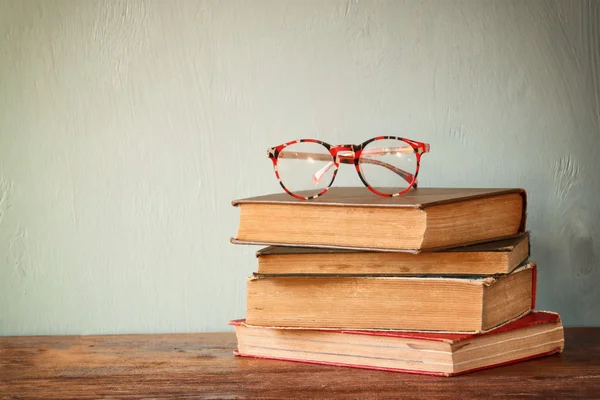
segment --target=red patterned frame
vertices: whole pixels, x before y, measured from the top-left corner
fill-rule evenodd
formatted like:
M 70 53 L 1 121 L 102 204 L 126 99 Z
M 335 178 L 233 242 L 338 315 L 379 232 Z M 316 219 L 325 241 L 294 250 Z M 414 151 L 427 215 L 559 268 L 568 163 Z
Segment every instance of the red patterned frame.
M 279 183 L 286 193 L 297 199 L 308 200 L 316 198 L 326 193 L 332 185 L 336 177 L 340 163 L 354 164 L 359 177 L 364 185 L 372 192 L 378 195 L 386 197 L 393 197 L 401 195 L 405 193 L 412 188 L 417 188 L 417 177 L 419 172 L 421 155 L 430 151 L 430 145 L 426 143 L 420 142 L 405 138 L 394 136 L 379 136 L 368 140 L 360 144 L 331 145 L 322 141 L 314 139 L 300 139 L 291 141 L 268 149 L 268 156 L 272 161 L 276 176 Z M 330 151 L 335 168 L 331 180 L 327 186 L 320 192 L 312 196 L 307 197 L 293 193 L 286 188 L 280 178 L 277 166 L 278 158 L 282 150 L 286 147 L 295 144 L 305 142 L 321 144 Z M 416 169 L 414 175 L 407 173 L 402 173 L 403 177 L 409 184 L 407 188 L 399 192 L 391 194 L 380 192 L 368 184 L 366 180 L 361 173 L 359 164 L 361 154 L 365 146 L 375 141 L 385 139 L 393 139 L 403 141 L 413 148 L 416 158 Z M 352 156 L 345 155 L 338 157 L 339 152 L 352 152 Z

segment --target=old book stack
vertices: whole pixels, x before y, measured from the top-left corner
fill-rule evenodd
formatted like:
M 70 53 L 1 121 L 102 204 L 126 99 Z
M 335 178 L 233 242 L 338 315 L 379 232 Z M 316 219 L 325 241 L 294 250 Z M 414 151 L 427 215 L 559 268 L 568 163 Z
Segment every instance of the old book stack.
M 453 189 L 419 188 L 398 197 L 375 196 L 363 188 L 332 188 L 326 195 L 310 201 L 297 200 L 284 193 L 238 200 L 232 203 L 240 208 L 240 225 L 233 243 L 269 246 L 257 251 L 258 271 L 247 281 L 247 307 L 245 320 L 230 321 L 236 328 L 238 343 L 237 355 L 244 356 L 448 376 L 561 352 L 564 344 L 562 325 L 558 314 L 535 310 L 536 264 L 530 260 L 529 234 L 525 231 L 527 195 L 523 189 Z

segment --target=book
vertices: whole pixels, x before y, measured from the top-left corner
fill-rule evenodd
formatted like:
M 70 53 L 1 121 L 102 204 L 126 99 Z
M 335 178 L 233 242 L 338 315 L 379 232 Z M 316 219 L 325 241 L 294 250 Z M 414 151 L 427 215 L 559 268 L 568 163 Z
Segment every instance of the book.
M 424 330 L 474 333 L 490 330 L 530 312 L 535 306 L 536 268 L 535 262 L 528 262 L 506 275 L 474 277 L 404 277 L 295 275 L 267 276 L 255 274 L 247 282 L 247 299 L 246 322 L 251 325 L 312 328 Z
M 555 313 L 536 311 L 495 330 L 482 334 L 460 334 L 390 331 L 333 330 L 286 329 L 245 325 L 245 320 L 234 320 L 229 323 L 235 327 L 238 344 L 235 354 L 241 356 L 391 371 L 432 375 L 451 376 L 526 360 L 561 352 L 564 347 L 564 334 L 560 317 Z
M 412 190 L 401 196 L 393 197 L 376 196 L 364 188 L 334 187 L 325 195 L 309 201 L 296 199 L 284 193 L 234 200 L 232 204 L 240 208 L 240 220 L 237 235 L 231 243 L 341 248 L 386 251 L 405 251 L 417 253 L 508 238 L 525 232 L 526 212 L 526 192 L 522 189 L 472 189 L 450 188 L 421 188 Z
M 530 257 L 529 235 L 527 233 L 515 238 L 456 248 L 444 251 L 413 254 L 402 252 L 384 252 L 321 248 L 270 246 L 257 251 L 258 273 L 263 275 L 282 274 L 332 274 L 405 275 L 488 275 L 509 273 Z

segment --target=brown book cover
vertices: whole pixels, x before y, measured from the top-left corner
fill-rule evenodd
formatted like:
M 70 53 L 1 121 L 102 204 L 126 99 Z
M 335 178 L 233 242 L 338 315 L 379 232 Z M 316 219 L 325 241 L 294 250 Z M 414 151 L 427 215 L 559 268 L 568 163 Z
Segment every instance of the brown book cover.
M 530 254 L 529 232 L 518 237 L 435 252 L 424 252 L 417 254 L 402 252 L 385 252 L 306 247 L 269 246 L 256 252 L 258 263 L 258 273 L 265 275 L 290 274 L 333 274 L 400 275 L 488 275 L 508 273 L 526 260 Z
M 496 276 L 478 277 L 441 276 L 405 277 L 350 276 L 346 275 L 332 276 L 303 275 L 263 276 L 256 274 L 247 280 L 246 323 L 251 325 L 304 328 L 359 329 L 365 330 L 380 329 L 461 332 L 474 333 L 488 331 L 530 312 L 535 307 L 536 265 L 532 260 L 508 274 Z
M 385 197 L 375 195 L 364 188 L 348 187 L 334 187 L 325 195 L 313 200 L 298 200 L 284 193 L 234 200 L 232 204 L 240 208 L 240 221 L 237 237 L 231 239 L 232 243 L 243 244 L 338 248 L 383 251 L 401 251 L 417 253 L 423 251 L 434 251 L 513 237 L 525 233 L 527 196 L 524 189 L 516 188 L 500 189 L 466 188 L 421 188 L 412 190 L 401 196 Z

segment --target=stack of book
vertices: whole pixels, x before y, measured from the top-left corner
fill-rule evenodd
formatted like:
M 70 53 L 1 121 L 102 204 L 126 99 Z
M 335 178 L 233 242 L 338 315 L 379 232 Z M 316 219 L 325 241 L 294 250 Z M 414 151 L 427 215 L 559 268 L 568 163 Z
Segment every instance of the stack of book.
M 535 311 L 537 265 L 530 257 L 529 234 L 526 230 L 526 192 L 522 189 L 458 189 L 418 188 L 398 197 L 377 197 L 364 188 L 333 188 L 325 195 L 310 201 L 297 200 L 284 193 L 237 200 L 232 203 L 240 209 L 239 231 L 231 243 L 269 246 L 257 251 L 258 269 L 247 281 L 247 318 L 230 322 L 236 329 L 238 344 L 237 355 L 272 359 L 448 376 L 562 352 L 564 341 L 561 320 L 556 313 Z

